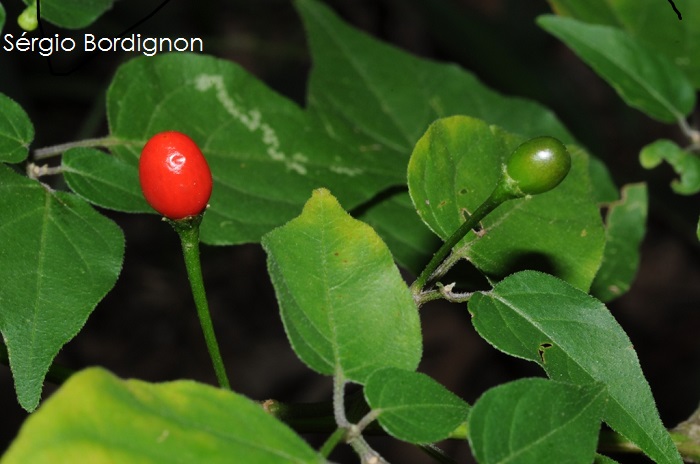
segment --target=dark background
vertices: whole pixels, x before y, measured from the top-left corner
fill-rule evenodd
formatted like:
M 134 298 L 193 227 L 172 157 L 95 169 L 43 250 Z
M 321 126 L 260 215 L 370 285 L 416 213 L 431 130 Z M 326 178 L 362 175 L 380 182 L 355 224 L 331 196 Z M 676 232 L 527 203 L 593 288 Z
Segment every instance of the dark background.
M 671 427 L 691 414 L 699 401 L 700 249 L 694 234 L 698 199 L 674 196 L 667 185 L 674 175 L 666 166 L 649 173 L 641 169 L 636 158 L 641 147 L 663 136 L 684 143 L 677 128 L 656 123 L 624 105 L 614 91 L 563 46 L 534 25 L 535 16 L 550 12 L 545 1 L 499 0 L 336 0 L 328 2 L 351 24 L 419 56 L 458 63 L 500 92 L 534 99 L 552 108 L 580 141 L 609 166 L 618 185 L 647 180 L 652 198 L 648 233 L 643 245 L 641 269 L 631 292 L 608 306 L 634 343 L 665 423 Z M 113 291 L 100 303 L 81 332 L 62 351 L 56 361 L 75 370 L 99 364 L 122 377 L 158 381 L 188 378 L 216 384 L 192 303 L 177 238 L 156 216 L 103 212 L 124 228 L 127 244 L 123 271 Z M 310 371 L 294 355 L 284 334 L 262 252 L 258 244 L 233 247 L 202 247 L 202 260 L 214 321 L 234 389 L 254 399 L 274 398 L 289 402 L 329 400 L 331 381 Z M 201 1 L 173 0 L 134 32 L 152 36 L 202 36 L 206 53 L 235 61 L 279 92 L 303 104 L 310 62 L 301 23 L 288 0 Z M 37 133 L 32 149 L 107 134 L 104 112 L 104 93 L 117 66 L 137 54 L 103 53 L 87 61 L 77 53 L 52 59 L 54 72 L 74 71 L 65 77 L 50 74 L 47 60 L 35 54 L 0 51 L 0 90 L 19 102 L 31 116 Z M 421 368 L 472 404 L 486 388 L 523 376 L 542 375 L 537 366 L 505 356 L 478 337 L 471 326 L 465 306 L 434 303 L 420 311 L 426 347 Z M 0 451 L 12 440 L 27 414 L 17 405 L 9 368 L 0 365 Z M 86 31 L 113 37 L 143 17 L 161 2 L 122 1 Z M 409 445 L 381 438 L 372 441 L 391 462 L 432 463 Z M 8 1 L 5 32 L 19 33 L 14 20 L 24 6 L 18 1 Z M 471 462 L 467 443 L 452 441 L 444 446 L 459 462 Z M 341 451 L 332 457 L 342 462 L 358 462 Z M 614 456 L 622 462 L 649 462 L 644 459 Z M 46 33 L 70 34 L 46 24 Z M 47 383 L 46 397 L 56 388 Z M 324 437 L 307 437 L 315 444 Z

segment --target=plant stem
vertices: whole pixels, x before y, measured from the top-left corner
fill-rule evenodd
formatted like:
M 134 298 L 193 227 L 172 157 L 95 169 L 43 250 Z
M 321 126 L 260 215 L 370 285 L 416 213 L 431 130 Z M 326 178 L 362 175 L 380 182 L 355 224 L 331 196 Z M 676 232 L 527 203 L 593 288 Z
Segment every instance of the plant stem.
M 641 449 L 636 445 L 623 436 L 611 430 L 602 430 L 600 433 L 598 445 L 598 450 L 604 452 L 629 453 L 641 453 Z
M 378 418 L 380 414 L 380 410 L 370 410 L 356 425 L 358 430 L 360 433 L 366 429 L 372 422 Z
M 691 144 L 691 150 L 697 149 L 700 145 L 700 131 L 690 126 L 686 120 L 686 119 L 682 117 L 678 119 L 678 123 L 683 134 L 690 140 Z
M 345 401 L 344 396 L 346 381 L 342 373 L 337 371 L 333 378 L 333 411 L 336 424 L 338 427 L 347 429 L 349 427 L 350 423 L 347 418 L 345 408 Z
M 26 168 L 27 176 L 31 179 L 37 179 L 40 177 L 51 175 L 57 175 L 63 173 L 63 166 L 61 165 L 53 167 L 47 165 L 43 165 L 39 166 L 32 162 L 28 163 Z
M 696 439 L 698 438 L 681 433 L 671 431 L 671 436 L 676 446 L 685 462 L 694 463 L 700 463 L 700 442 Z
M 670 430 L 670 434 L 673 441 L 685 462 L 696 463 L 700 462 L 700 442 L 690 434 L 686 434 L 683 428 L 683 422 L 676 429 Z M 601 430 L 598 447 L 599 451 L 608 452 L 639 454 L 642 453 L 641 449 L 636 445 L 623 436 L 611 430 Z
M 110 136 L 100 138 L 86 139 L 37 149 L 34 151 L 33 156 L 34 160 L 39 160 L 48 158 L 59 155 L 71 148 L 82 147 L 95 147 L 100 146 L 104 147 L 116 145 L 123 143 L 121 141 Z
M 199 250 L 199 226 L 201 222 L 202 214 L 198 216 L 177 221 L 169 221 L 180 237 L 186 267 L 198 315 L 207 346 L 220 387 L 226 389 L 230 389 L 230 385 L 216 338 L 203 282 Z
M 433 256 L 431 260 L 411 286 L 411 291 L 415 299 L 418 303 L 422 303 L 420 296 L 424 288 L 446 273 L 456 260 L 452 261 L 450 266 L 440 266 L 452 250 L 471 230 L 475 228 L 480 221 L 502 203 L 514 197 L 505 190 L 503 184 L 500 182 L 490 195 L 443 244 Z
M 361 460 L 361 464 L 385 464 L 388 462 L 373 449 L 369 445 L 366 441 L 362 436 L 359 436 L 347 442 L 354 450 Z

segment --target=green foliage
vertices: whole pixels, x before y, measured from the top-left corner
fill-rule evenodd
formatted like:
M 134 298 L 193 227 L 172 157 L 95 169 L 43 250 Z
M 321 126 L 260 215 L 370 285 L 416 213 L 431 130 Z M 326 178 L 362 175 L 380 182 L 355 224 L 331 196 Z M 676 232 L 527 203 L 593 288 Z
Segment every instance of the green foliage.
M 368 403 L 377 414 L 381 426 L 390 434 L 402 440 L 414 443 L 429 443 L 445 439 L 459 426 L 466 421 L 469 409 L 468 404 L 425 374 L 393 368 L 376 370 L 367 380 L 364 391 Z
M 589 171 L 591 183 L 591 195 L 595 203 L 599 204 L 604 204 L 613 202 L 619 200 L 619 192 L 611 177 L 610 173 L 604 163 L 600 160 L 594 157 L 589 157 Z
M 373 227 L 385 242 L 400 265 L 416 273 L 420 271 L 430 257 L 424 250 L 436 250 L 442 242 L 425 224 L 415 213 L 416 210 L 408 193 L 403 188 L 390 191 L 383 200 L 362 211 L 361 219 Z
M 564 41 L 576 53 L 613 86 L 627 103 L 662 121 L 669 122 L 677 121 L 696 152 L 699 138 L 697 130 L 688 126 L 684 119 L 696 103 L 695 90 L 700 89 L 700 3 L 690 0 L 680 0 L 666 3 L 653 0 L 617 0 L 612 2 L 575 0 L 549 0 L 557 12 L 578 19 L 545 17 L 539 20 L 543 27 Z M 700 192 L 700 169 L 697 155 L 681 150 L 673 141 L 659 140 L 644 148 L 640 156 L 641 164 L 647 168 L 653 168 L 666 159 L 681 177 L 680 181 L 674 181 L 671 186 L 678 194 L 689 195 Z M 678 18 L 674 9 L 681 13 L 682 18 Z
M 71 29 L 80 29 L 89 26 L 104 13 L 112 7 L 114 0 L 41 0 L 40 5 L 40 12 L 41 20 L 45 20 L 60 27 Z M 36 2 L 36 0 L 24 0 L 25 4 L 29 5 Z
M 554 190 L 543 194 L 504 203 L 483 221 L 482 232 L 469 234 L 457 247 L 460 255 L 494 278 L 502 278 L 534 260 L 542 262 L 546 269 L 582 289 L 588 289 L 601 262 L 604 245 L 604 232 L 597 207 L 592 201 L 586 153 L 579 149 L 572 149 L 573 167 L 565 181 Z M 524 140 L 478 120 L 461 115 L 436 121 L 418 142 L 410 161 L 408 173 L 409 191 L 418 214 L 433 231 L 444 240 L 464 222 L 465 217 L 487 198 L 498 182 L 505 159 Z
M 286 332 L 297 355 L 314 370 L 325 375 L 338 375 L 347 380 L 363 383 L 374 370 L 385 367 L 397 367 L 414 371 L 423 352 L 417 308 L 386 246 L 370 227 L 348 215 L 328 190 L 315 190 L 299 217 L 265 236 L 262 243 L 268 255 L 268 267 L 276 292 Z
M 600 426 L 600 417 L 606 405 L 605 387 L 600 384 L 576 385 L 534 378 L 517 380 L 491 389 L 477 400 L 469 415 L 470 444 L 479 463 L 484 464 L 508 462 L 524 464 L 550 462 L 558 462 L 589 464 L 594 457 Z
M 2 32 L 4 26 L 6 15 L 3 5 L 0 2 L 0 32 Z
M 264 412 L 261 406 L 239 395 L 191 381 L 180 381 L 156 384 L 135 380 L 121 380 L 100 368 L 91 368 L 73 376 L 41 409 L 27 420 L 18 437 L 3 458 L 3 464 L 88 462 L 92 463 L 125 462 L 142 464 L 207 462 L 212 463 L 227 463 L 234 457 L 236 461 L 257 464 L 298 463 L 319 463 L 324 461 L 304 441 L 288 428 Z
M 0 329 L 7 347 L 19 402 L 26 410 L 33 411 L 39 402 L 45 374 L 60 348 L 77 334 L 96 305 L 113 286 L 120 272 L 124 250 L 124 237 L 118 226 L 94 210 L 89 204 L 72 194 L 52 191 L 38 182 L 20 176 L 3 165 L 0 169 L 0 222 L 0 242 L 13 245 L 4 247 L 1 254 L 0 279 L 4 284 L 0 287 Z
M 18 163 L 26 159 L 28 152 L 28 147 L 34 137 L 34 128 L 28 116 L 21 106 L 5 95 L 0 93 L 0 161 L 10 163 Z
M 597 454 L 594 461 L 594 464 L 617 464 L 617 461 L 614 460 L 608 457 L 603 455 Z
M 700 10 L 700 5 L 695 0 L 674 0 L 674 5 L 682 14 L 682 21 L 677 17 L 669 2 L 653 0 L 617 0 L 613 1 L 597 0 L 549 0 L 558 12 L 592 24 L 602 24 L 622 28 L 633 38 L 641 42 L 646 46 L 664 55 L 686 74 L 696 88 L 700 88 Z
M 469 310 L 472 315 L 472 323 L 481 336 L 505 353 L 538 363 L 553 380 L 583 385 L 599 382 L 606 387 L 608 402 L 602 417 L 606 423 L 636 444 L 655 461 L 661 463 L 680 463 L 680 458 L 668 433 L 661 422 L 652 396 L 629 338 L 603 304 L 585 293 L 550 275 L 524 270 L 501 281 L 490 292 L 476 293 L 469 302 Z
M 536 103 L 496 93 L 459 67 L 417 58 L 348 26 L 319 0 L 294 1 L 305 26 L 313 63 L 305 108 L 276 93 L 238 65 L 211 56 L 177 53 L 132 59 L 118 68 L 107 93 L 108 137 L 76 143 L 64 153 L 59 169 L 26 165 L 32 177 L 59 170 L 70 192 L 55 190 L 4 165 L 0 167 L 0 241 L 0 325 L 5 346 L 0 346 L 0 360 L 10 364 L 20 405 L 30 412 L 38 406 L 46 373 L 60 348 L 73 338 L 120 275 L 125 240 L 119 228 L 90 205 L 132 213 L 150 212 L 138 184 L 137 165 L 143 144 L 156 132 L 173 129 L 188 134 L 200 145 L 212 169 L 215 189 L 201 228 L 203 242 L 220 246 L 261 241 L 288 339 L 296 355 L 315 372 L 334 377 L 333 404 L 301 405 L 265 409 L 238 394 L 189 381 L 158 384 L 119 379 L 99 368 L 76 373 L 27 422 L 1 462 L 226 462 L 232 459 L 251 463 L 322 462 L 324 458 L 273 416 L 277 415 L 300 429 L 334 433 L 321 449 L 325 457 L 340 440 L 349 442 L 365 462 L 374 456 L 358 430 L 375 419 L 387 434 L 409 443 L 428 444 L 447 438 L 468 439 L 478 462 L 615 462 L 595 452 L 602 421 L 658 463 L 680 463 L 680 456 L 662 421 L 630 340 L 603 303 L 628 291 L 637 269 L 649 202 L 645 184 L 625 185 L 620 196 L 605 165 L 586 151 L 548 109 Z M 550 0 L 562 17 L 541 16 L 539 25 L 561 39 L 617 90 L 626 103 L 663 122 L 677 122 L 697 146 L 697 134 L 683 121 L 694 105 L 699 72 L 700 8 L 689 0 L 676 0 L 686 17 L 680 25 L 663 1 Z M 551 379 L 523 379 L 485 391 L 473 407 L 425 374 L 416 372 L 423 352 L 419 305 L 436 298 L 467 303 L 477 333 L 500 351 L 539 364 Z M 420 279 L 409 288 L 396 263 L 417 275 L 439 246 L 470 218 L 498 184 L 509 156 L 523 141 L 545 135 L 562 140 L 571 156 L 571 171 L 554 190 L 502 203 L 456 245 L 450 258 L 467 260 L 492 288 L 471 294 L 454 294 L 451 286 Z M 700 192 L 700 165 L 696 154 L 664 139 L 644 147 L 639 158 L 646 169 L 667 161 L 681 177 L 671 187 L 687 196 Z M 35 133 L 30 119 L 17 103 L 0 93 L 0 162 L 24 162 Z M 41 1 L 41 17 L 64 28 L 86 27 L 112 6 L 113 0 Z M 362 383 L 364 396 L 344 397 L 346 382 Z M 0 4 L 0 30 L 6 16 Z M 600 206 L 608 209 L 602 222 Z
M 609 3 L 627 32 L 633 37 L 653 49 L 664 54 L 689 77 L 695 88 L 700 88 L 700 39 L 700 4 L 693 0 L 674 0 L 675 7 L 683 14 L 680 21 L 667 3 L 650 0 L 646 0 L 642 3 L 635 0 L 618 0 Z
M 613 27 L 589 24 L 569 18 L 550 16 L 542 16 L 538 21 L 539 25 L 563 41 L 613 87 L 627 104 L 644 112 L 651 117 L 669 123 L 678 121 L 691 112 L 695 103 L 695 92 L 693 86 L 686 76 L 665 56 L 636 41 L 623 31 Z
M 647 169 L 653 169 L 665 161 L 671 165 L 676 173 L 680 175 L 680 179 L 672 180 L 671 187 L 676 193 L 684 195 L 692 195 L 700 192 L 700 157 L 683 149 L 673 142 L 669 140 L 658 140 L 646 146 L 640 151 L 640 162 L 643 167 Z
M 648 206 L 648 196 L 646 186 L 642 184 L 634 184 L 623 187 L 621 200 L 609 205 L 606 220 L 606 245 L 602 263 L 591 288 L 591 294 L 595 296 L 602 301 L 607 302 L 627 292 L 635 277 L 639 263 L 639 249 L 645 230 Z
M 107 97 L 110 128 L 115 144 L 111 148 L 113 155 L 128 166 L 136 166 L 141 148 L 152 134 L 165 130 L 177 130 L 190 136 L 199 144 L 211 167 L 215 183 L 209 209 L 203 223 L 202 238 L 205 243 L 224 245 L 258 241 L 263 234 L 293 218 L 302 207 L 312 189 L 324 186 L 330 188 L 349 209 L 356 206 L 395 182 L 394 171 L 381 160 L 366 153 L 362 156 L 349 156 L 347 149 L 324 134 L 317 123 L 309 119 L 305 111 L 289 100 L 275 93 L 235 64 L 206 56 L 187 54 L 168 54 L 152 58 L 144 57 L 133 60 L 120 68 L 114 78 Z M 125 211 L 141 211 L 142 206 L 125 197 L 123 203 L 112 207 Z M 121 171 L 132 170 L 133 174 L 126 185 L 129 191 L 137 191 L 138 183 L 135 170 L 125 167 Z M 107 174 L 99 181 L 107 186 L 114 180 Z M 96 179 L 100 173 L 90 173 Z
M 343 23 L 325 6 L 318 2 L 301 0 L 296 3 L 305 25 L 314 65 L 309 78 L 308 107 L 311 116 L 321 121 L 328 134 L 354 150 L 356 157 L 370 152 L 374 156 L 393 164 L 398 183 L 403 184 L 406 165 L 415 144 L 432 122 L 439 118 L 460 114 L 475 117 L 523 136 L 551 135 L 569 144 L 575 141 L 551 111 L 534 102 L 499 94 L 480 83 L 474 75 L 456 66 L 420 59 L 381 42 Z M 363 210 L 363 218 L 375 228 L 389 246 L 398 263 L 417 273 L 431 256 L 433 237 L 429 230 L 416 221 L 415 212 L 406 194 L 397 192 L 387 201 L 378 202 Z M 406 226 L 397 228 L 398 221 Z
M 119 159 L 94 148 L 72 148 L 64 153 L 61 164 L 66 182 L 74 192 L 92 203 L 101 207 L 112 209 L 126 209 L 132 212 L 152 212 L 152 208 L 146 202 L 138 184 L 132 181 L 138 176 L 137 166 L 121 162 Z
M 590 23 L 614 26 L 619 26 L 619 22 L 611 8 L 610 2 L 606 0 L 548 0 L 557 15 L 567 17 L 573 17 Z
M 314 63 L 309 80 L 308 110 L 324 123 L 327 131 L 357 150 L 370 150 L 378 157 L 396 159 L 399 166 L 405 166 L 414 144 L 435 119 L 456 114 L 467 114 L 500 126 L 512 132 L 524 135 L 536 135 L 549 134 L 569 144 L 574 139 L 552 112 L 537 103 L 520 98 L 504 97 L 480 83 L 474 75 L 456 66 L 421 59 L 383 43 L 345 24 L 320 2 L 312 0 L 297 0 L 296 4 L 304 22 Z

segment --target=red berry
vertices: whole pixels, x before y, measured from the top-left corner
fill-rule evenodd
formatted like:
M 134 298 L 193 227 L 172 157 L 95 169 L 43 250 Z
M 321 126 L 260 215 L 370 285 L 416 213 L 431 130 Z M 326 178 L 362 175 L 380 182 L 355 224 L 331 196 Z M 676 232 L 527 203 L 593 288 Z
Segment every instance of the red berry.
M 185 134 L 174 131 L 167 131 L 156 134 L 147 142 L 142 151 L 139 163 L 139 175 L 142 191 L 148 203 L 158 212 L 169 219 L 176 220 L 200 214 L 206 207 L 212 192 L 212 177 L 210 169 L 201 151 L 194 141 Z

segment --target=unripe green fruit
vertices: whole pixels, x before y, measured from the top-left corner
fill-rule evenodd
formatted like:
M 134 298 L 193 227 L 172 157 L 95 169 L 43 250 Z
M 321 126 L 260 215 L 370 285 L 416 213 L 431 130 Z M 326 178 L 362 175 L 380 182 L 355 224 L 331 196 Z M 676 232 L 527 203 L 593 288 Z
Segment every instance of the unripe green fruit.
M 533 195 L 549 191 L 561 183 L 568 173 L 571 167 L 571 158 L 566 148 L 560 141 L 552 137 L 544 136 L 531 139 L 518 146 L 509 157 L 504 168 L 506 189 L 517 196 Z

